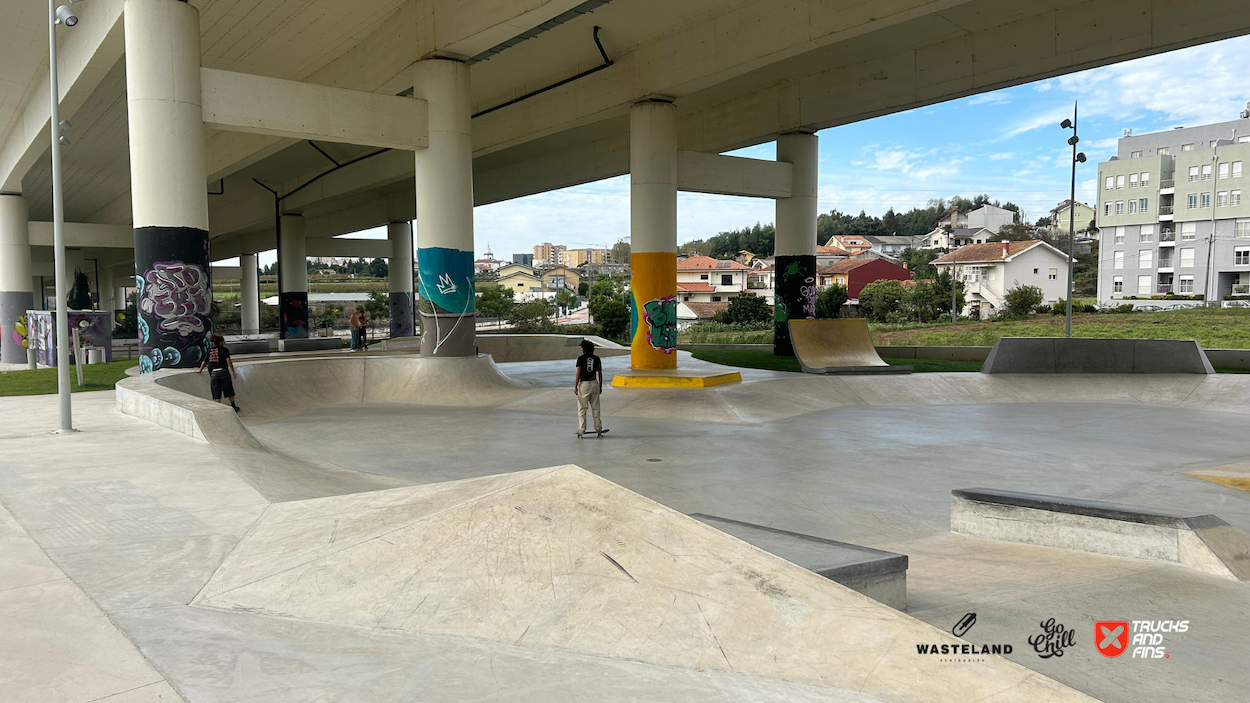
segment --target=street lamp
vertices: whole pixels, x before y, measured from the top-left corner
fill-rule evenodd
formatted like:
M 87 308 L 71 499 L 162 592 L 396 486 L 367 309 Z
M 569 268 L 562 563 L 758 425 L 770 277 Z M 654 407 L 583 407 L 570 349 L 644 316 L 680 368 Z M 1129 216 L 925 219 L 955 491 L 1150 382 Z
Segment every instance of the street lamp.
M 1075 212 L 1075 188 L 1076 168 L 1077 164 L 1086 162 L 1086 155 L 1082 152 L 1077 152 L 1077 145 L 1080 141 L 1077 132 L 1078 103 L 1074 101 L 1074 111 L 1072 120 L 1064 119 L 1060 126 L 1064 129 L 1071 129 L 1074 134 L 1066 141 L 1072 148 L 1071 185 L 1069 205 L 1069 231 L 1067 291 L 1065 327 L 1065 338 L 1071 338 L 1072 332 L 1073 293 L 1074 289 L 1074 252 L 1075 230 L 1074 222 Z
M 60 134 L 71 126 L 69 122 L 60 120 L 56 28 L 59 23 L 72 28 L 79 20 L 69 5 L 56 6 L 56 0 L 49 0 L 49 45 L 50 127 L 54 240 L 55 288 L 56 294 L 55 340 L 57 352 L 57 370 L 60 425 L 56 433 L 74 433 L 71 407 L 69 366 L 70 338 L 67 303 L 68 288 L 64 231 L 64 202 L 62 188 L 61 161 L 60 148 L 69 145 L 69 140 Z M 75 4 L 82 0 L 70 0 Z

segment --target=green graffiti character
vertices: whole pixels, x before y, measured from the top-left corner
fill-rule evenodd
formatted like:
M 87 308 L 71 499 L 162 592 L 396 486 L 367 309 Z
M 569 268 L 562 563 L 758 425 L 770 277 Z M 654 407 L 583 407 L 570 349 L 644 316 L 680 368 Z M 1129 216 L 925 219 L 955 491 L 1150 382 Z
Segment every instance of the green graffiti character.
M 676 319 L 676 301 L 675 296 L 667 296 L 663 298 L 651 300 L 643 305 L 643 316 L 648 327 L 647 340 L 652 347 L 665 353 L 674 353 L 677 342 Z

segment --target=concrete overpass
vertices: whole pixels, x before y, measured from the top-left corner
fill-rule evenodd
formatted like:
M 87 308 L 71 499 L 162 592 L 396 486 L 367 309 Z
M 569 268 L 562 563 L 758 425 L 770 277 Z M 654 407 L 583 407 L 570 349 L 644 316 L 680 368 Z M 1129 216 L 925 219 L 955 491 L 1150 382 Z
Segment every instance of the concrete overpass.
M 85 257 L 99 259 L 113 278 L 136 274 L 156 286 L 143 319 L 155 333 L 148 347 L 200 348 L 207 329 L 202 301 L 211 299 L 206 271 L 211 261 L 242 256 L 245 284 L 256 253 L 278 247 L 287 333 L 299 335 L 306 286 L 299 260 L 315 251 L 350 252 L 329 237 L 389 223 L 393 248 L 407 252 L 414 218 L 428 314 L 460 320 L 471 314 L 472 207 L 631 172 L 635 297 L 642 314 L 634 344 L 634 366 L 671 367 L 676 361 L 666 346 L 664 298 L 675 293 L 676 191 L 687 190 L 776 199 L 779 253 L 797 274 L 778 290 L 786 314 L 805 316 L 811 293 L 804 283 L 814 264 L 816 130 L 917 106 L 1250 32 L 1250 5 L 1234 0 L 709 0 L 258 0 L 246 4 L 217 0 L 89 0 L 74 6 L 81 22 L 58 30 L 61 117 L 73 123 L 64 157 L 65 213 Z M 31 277 L 49 261 L 45 222 L 52 219 L 46 15 L 38 3 L 0 0 L 0 274 L 0 327 L 8 330 L 15 312 L 30 305 Z M 471 326 L 448 322 L 430 339 L 429 351 L 455 355 L 472 350 Z M 724 150 L 779 139 L 778 163 L 719 156 Z M 412 307 L 412 283 L 397 279 L 391 287 L 397 315 Z M 3 360 L 22 353 L 4 333 Z M 181 302 L 180 313 L 161 313 L 171 296 Z M 129 249 L 116 227 L 134 230 Z

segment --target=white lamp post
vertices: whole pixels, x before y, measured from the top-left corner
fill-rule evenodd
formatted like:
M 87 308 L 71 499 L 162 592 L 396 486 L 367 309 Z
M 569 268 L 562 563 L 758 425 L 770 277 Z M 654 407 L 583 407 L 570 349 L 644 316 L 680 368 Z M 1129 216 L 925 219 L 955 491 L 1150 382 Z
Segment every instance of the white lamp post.
M 79 22 L 69 5 L 56 6 L 56 0 L 49 0 L 49 61 L 52 191 L 54 227 L 54 253 L 56 301 L 55 330 L 60 426 L 54 433 L 75 433 L 72 421 L 69 366 L 70 338 L 67 303 L 68 289 L 64 232 L 64 204 L 62 186 L 60 147 L 70 142 L 60 134 L 71 125 L 60 120 L 56 28 L 59 23 L 71 28 Z
M 1077 133 L 1077 103 L 1074 102 L 1074 112 L 1072 120 L 1065 119 L 1061 124 L 1061 128 L 1073 130 L 1073 135 L 1068 140 L 1068 144 L 1072 146 L 1072 158 L 1071 187 L 1069 205 L 1069 231 L 1067 296 L 1065 322 L 1065 337 L 1070 338 L 1072 334 L 1072 322 L 1074 283 L 1074 252 L 1075 230 L 1074 222 L 1075 208 L 1075 187 L 1076 167 L 1078 163 L 1083 163 L 1087 160 L 1084 153 L 1078 153 L 1076 145 L 1080 142 Z

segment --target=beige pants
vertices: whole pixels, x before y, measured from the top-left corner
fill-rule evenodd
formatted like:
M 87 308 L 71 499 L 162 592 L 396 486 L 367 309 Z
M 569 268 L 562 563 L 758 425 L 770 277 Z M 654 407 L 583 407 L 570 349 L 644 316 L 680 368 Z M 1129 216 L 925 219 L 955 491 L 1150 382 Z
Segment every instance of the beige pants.
M 587 422 L 587 410 L 592 410 L 595 432 L 603 430 L 600 416 L 600 396 L 599 385 L 596 380 L 581 381 L 577 392 L 578 407 L 579 433 L 585 433 Z

